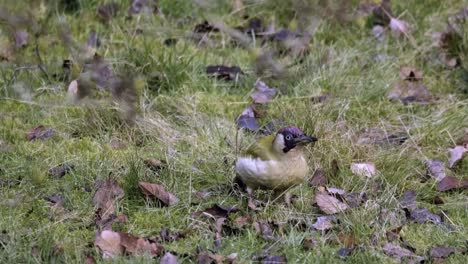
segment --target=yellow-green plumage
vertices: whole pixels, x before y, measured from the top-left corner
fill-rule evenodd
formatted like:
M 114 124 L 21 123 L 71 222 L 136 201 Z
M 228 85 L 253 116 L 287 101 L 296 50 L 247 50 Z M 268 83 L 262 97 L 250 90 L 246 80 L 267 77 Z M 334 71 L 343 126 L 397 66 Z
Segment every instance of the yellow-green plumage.
M 302 146 L 298 146 L 286 152 L 282 151 L 285 147 L 285 141 L 282 134 L 277 134 L 264 137 L 260 139 L 247 150 L 244 156 L 238 158 L 236 165 L 237 178 L 248 187 L 252 189 L 263 189 L 284 190 L 292 186 L 302 183 L 307 176 L 309 171 L 308 165 L 302 150 Z

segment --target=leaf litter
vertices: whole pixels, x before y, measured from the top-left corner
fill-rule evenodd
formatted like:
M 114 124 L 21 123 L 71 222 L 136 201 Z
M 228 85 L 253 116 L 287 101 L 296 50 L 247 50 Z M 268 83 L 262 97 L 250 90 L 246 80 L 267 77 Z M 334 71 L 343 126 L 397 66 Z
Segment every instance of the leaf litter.
M 170 206 L 177 204 L 179 200 L 176 196 L 171 193 L 166 191 L 164 187 L 162 185 L 146 182 L 139 182 L 138 185 L 140 189 L 146 196 L 151 197 L 157 198 L 163 205 Z

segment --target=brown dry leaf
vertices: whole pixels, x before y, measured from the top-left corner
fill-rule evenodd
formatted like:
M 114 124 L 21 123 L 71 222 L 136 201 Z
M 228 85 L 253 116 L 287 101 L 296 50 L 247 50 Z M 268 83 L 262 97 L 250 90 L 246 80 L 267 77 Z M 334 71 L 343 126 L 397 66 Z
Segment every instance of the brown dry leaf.
M 316 199 L 317 204 L 322 211 L 327 214 L 333 214 L 344 211 L 349 208 L 348 205 L 340 201 L 334 197 L 326 193 L 317 193 L 315 196 L 315 201 Z
M 462 159 L 464 154 L 464 153 L 468 152 L 468 148 L 467 148 L 464 146 L 458 146 L 458 145 L 453 148 L 449 148 L 448 151 L 450 155 L 449 162 L 449 168 L 452 168 L 456 162 Z
M 254 102 L 254 103 L 259 104 L 265 104 L 270 102 L 274 97 L 276 93 L 276 89 L 274 88 L 269 88 L 265 83 L 258 80 L 255 84 L 255 91 L 250 95 Z
M 144 160 L 144 164 L 150 169 L 153 171 L 159 171 L 164 168 L 167 167 L 167 163 L 165 160 L 151 159 L 146 159 L 148 160 Z
M 393 89 L 388 93 L 388 99 L 392 101 L 399 100 L 405 104 L 413 102 L 428 103 L 432 98 L 431 94 L 425 85 L 420 82 L 415 82 L 401 81 L 395 85 Z
M 124 192 L 122 188 L 118 184 L 115 180 L 109 178 L 104 181 L 96 181 L 96 191 L 93 198 L 93 204 L 97 207 L 96 218 L 95 223 L 101 228 L 105 229 L 110 228 L 111 221 L 115 218 L 115 202 L 120 199 L 124 197 Z
M 443 222 L 440 216 L 429 211 L 428 209 L 424 208 L 419 208 L 414 210 L 410 211 L 410 219 L 418 223 L 423 223 L 430 222 L 435 224 L 439 224 Z
M 401 80 L 414 81 L 421 81 L 423 77 L 423 72 L 417 69 L 418 68 L 405 66 L 400 68 L 400 76 Z
M 367 195 L 366 193 L 362 193 L 354 192 L 352 193 L 346 193 L 341 195 L 341 196 L 349 207 L 352 208 L 358 207 L 359 206 L 366 201 L 367 201 Z
M 390 19 L 389 26 L 392 32 L 395 36 L 399 37 L 403 35 L 407 35 L 408 34 L 410 30 L 410 26 L 406 21 L 399 19 L 398 19 L 391 17 Z
M 164 254 L 164 255 L 161 259 L 160 264 L 178 264 L 179 262 L 176 256 L 169 252 L 168 252 Z
M 457 251 L 456 248 L 443 246 L 435 246 L 437 247 L 433 247 L 430 252 L 430 256 L 433 258 L 446 258 L 451 254 L 456 252 Z
M 159 243 L 152 241 L 126 233 L 120 233 L 121 242 L 120 243 L 122 247 L 124 247 L 126 253 L 131 253 L 129 254 L 135 255 L 148 254 L 154 256 L 158 256 L 165 250 Z
M 401 208 L 406 208 L 412 210 L 417 208 L 416 196 L 416 192 L 413 190 L 409 190 L 404 193 L 402 198 L 399 200 Z
M 304 239 L 302 245 L 303 243 L 303 248 L 306 250 L 312 250 L 318 243 L 318 242 L 315 238 L 311 237 Z
M 26 138 L 27 136 L 27 140 L 31 141 L 41 139 L 39 140 L 44 140 L 49 138 L 52 137 L 55 132 L 55 130 L 54 129 L 50 127 L 46 127 L 42 125 L 36 127 L 28 132 Z
M 192 217 L 206 216 L 211 217 L 216 219 L 219 218 L 227 218 L 230 213 L 238 212 L 240 210 L 238 207 L 232 206 L 234 207 L 229 207 L 221 206 L 217 204 L 212 205 L 214 206 L 205 209 L 201 211 L 197 211 L 193 213 L 192 212 Z
M 325 186 L 328 182 L 327 176 L 326 175 L 323 169 L 319 168 L 317 169 L 316 169 L 310 181 L 309 182 L 310 185 L 313 186 L 317 187 L 320 186 Z
M 459 179 L 455 177 L 451 176 L 446 176 L 448 177 L 444 177 L 438 184 L 437 189 L 439 192 L 442 192 L 455 189 L 463 189 L 468 188 L 468 179 Z
M 383 252 L 391 257 L 392 257 L 398 261 L 402 261 L 402 259 L 409 259 L 414 260 L 418 262 L 419 262 L 425 259 L 424 258 L 420 256 L 415 255 L 414 253 L 407 249 L 403 248 L 398 245 L 391 243 L 386 243 L 383 247 Z
M 439 182 L 445 178 L 447 176 L 445 170 L 445 163 L 441 161 L 437 160 L 430 160 L 426 161 L 426 166 L 428 171 L 428 175 L 433 178 L 438 182 Z
M 147 182 L 139 182 L 138 184 L 143 193 L 147 196 L 154 197 L 161 201 L 164 205 L 169 206 L 171 206 L 179 202 L 179 199 L 171 193 L 167 192 L 163 186 L 158 184 L 155 184 Z
M 74 169 L 74 165 L 70 163 L 66 163 L 53 167 L 48 170 L 48 175 L 58 179 L 64 176 L 69 172 Z
M 424 103 L 428 102 L 433 98 L 430 92 L 427 88 L 422 82 L 423 75 L 421 71 L 413 67 L 402 67 L 400 70 L 400 75 L 401 81 L 398 82 L 389 93 L 387 97 L 391 100 L 399 100 L 405 103 L 416 102 L 420 102 Z
M 94 244 L 102 251 L 104 259 L 105 258 L 111 258 L 122 254 L 124 250 L 124 247 L 120 245 L 121 240 L 119 232 L 115 232 L 110 230 L 105 230 L 100 233 L 99 233 L 95 239 Z
M 324 231 L 332 228 L 333 226 L 333 222 L 335 221 L 335 217 L 329 216 L 319 216 L 316 221 L 313 225 L 311 226 L 317 230 Z
M 367 163 L 352 163 L 350 167 L 351 170 L 353 174 L 360 176 L 363 176 L 369 178 L 373 177 L 377 172 L 376 168 L 374 164 L 370 162 L 365 162 Z
M 233 225 L 238 228 L 242 228 L 247 225 L 250 221 L 251 217 L 250 215 L 246 215 L 244 216 L 240 216 L 233 220 Z
M 252 225 L 257 233 L 261 234 L 264 239 L 270 240 L 274 240 L 275 238 L 273 235 L 273 231 L 270 225 L 267 221 L 263 220 L 261 220 L 254 222 Z

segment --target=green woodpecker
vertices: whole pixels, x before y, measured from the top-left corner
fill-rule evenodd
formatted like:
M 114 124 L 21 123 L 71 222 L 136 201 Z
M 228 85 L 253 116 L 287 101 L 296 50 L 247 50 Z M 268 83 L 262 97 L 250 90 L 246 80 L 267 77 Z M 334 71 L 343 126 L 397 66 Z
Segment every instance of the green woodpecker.
M 307 144 L 318 140 L 314 137 L 306 136 L 299 128 L 292 126 L 288 126 L 280 129 L 275 135 L 271 135 L 261 138 L 252 146 L 247 150 L 246 155 L 239 157 L 236 163 L 236 177 L 235 181 L 241 188 L 246 188 L 249 193 L 256 189 L 270 189 L 280 193 L 295 185 L 302 183 L 309 171 L 309 167 L 303 152 L 303 147 Z M 288 194 L 285 201 L 289 203 Z

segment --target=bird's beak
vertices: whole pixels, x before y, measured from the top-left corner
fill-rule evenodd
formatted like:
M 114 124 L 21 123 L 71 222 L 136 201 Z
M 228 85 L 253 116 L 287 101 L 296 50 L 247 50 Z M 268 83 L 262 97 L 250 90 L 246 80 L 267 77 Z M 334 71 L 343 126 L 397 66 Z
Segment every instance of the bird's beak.
M 295 143 L 297 144 L 301 144 L 304 145 L 312 142 L 316 142 L 317 140 L 317 138 L 304 135 L 302 136 L 301 136 L 295 139 Z

